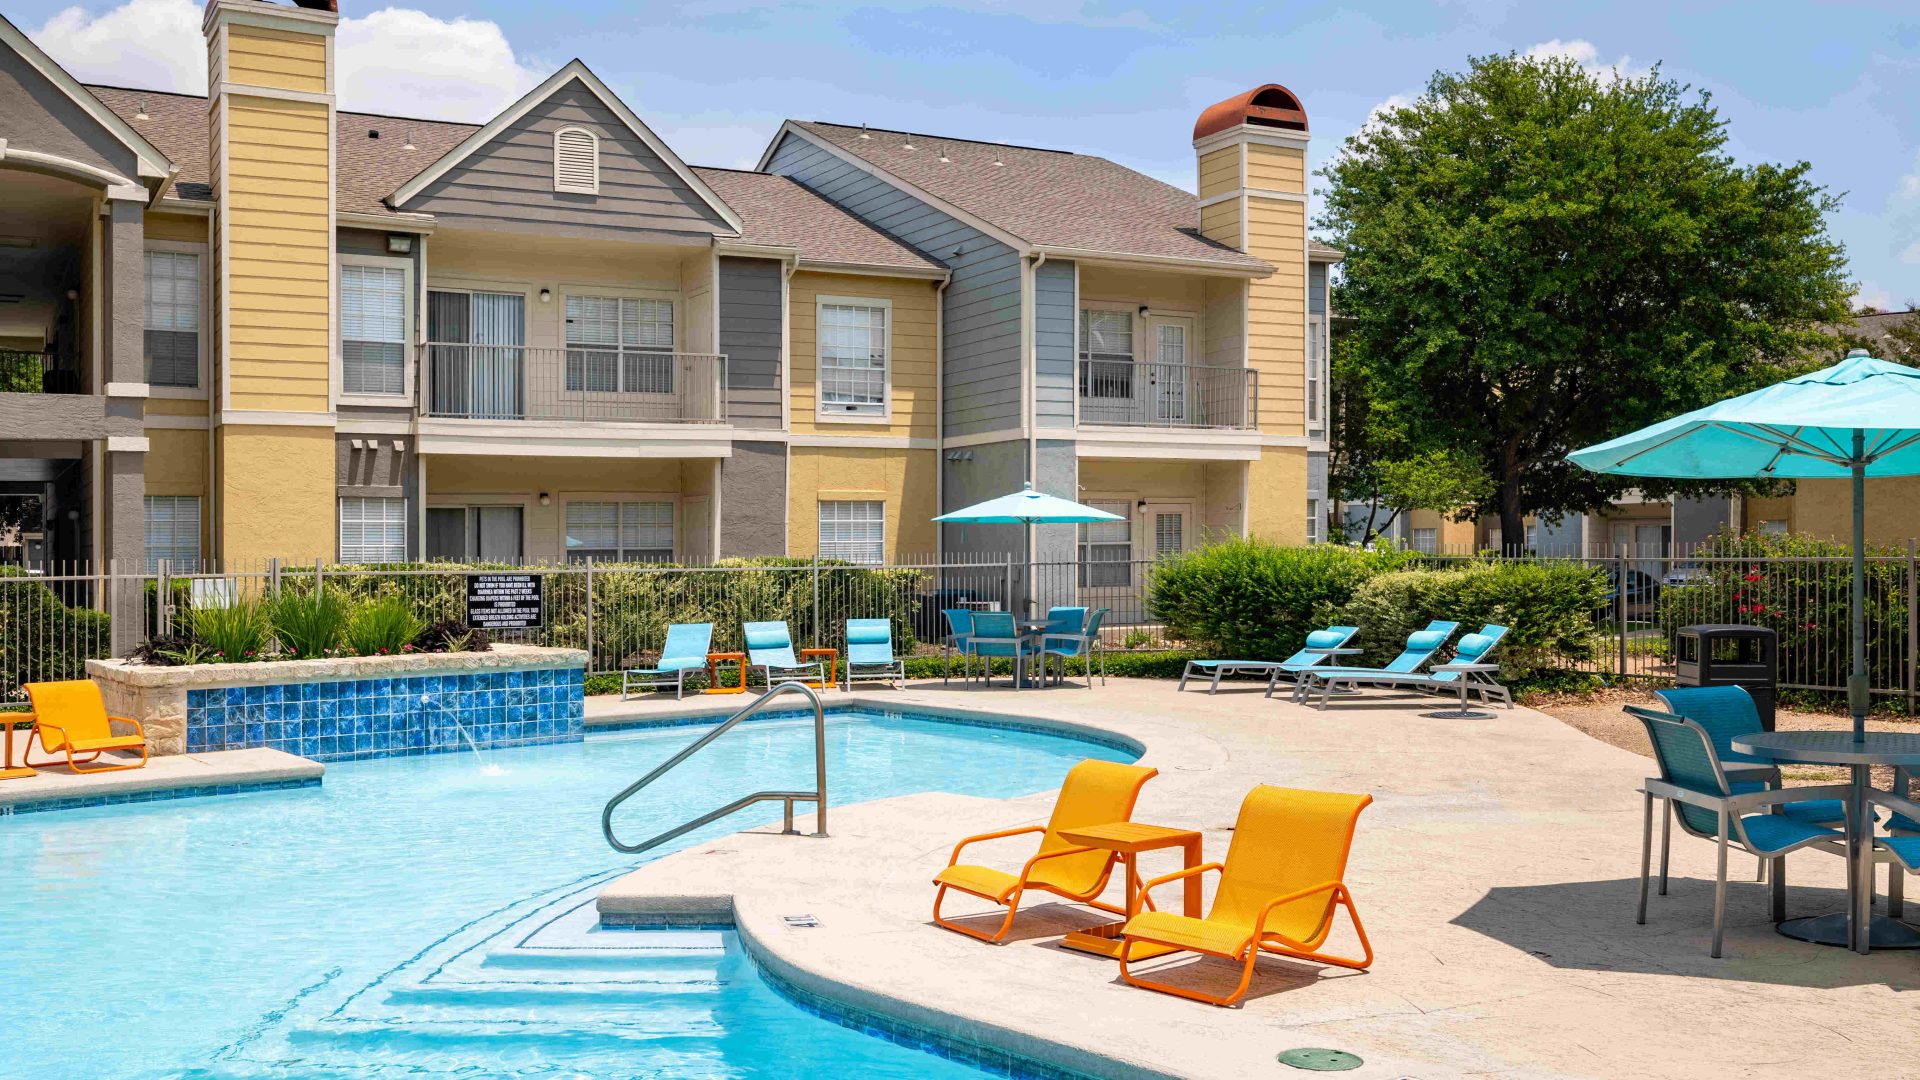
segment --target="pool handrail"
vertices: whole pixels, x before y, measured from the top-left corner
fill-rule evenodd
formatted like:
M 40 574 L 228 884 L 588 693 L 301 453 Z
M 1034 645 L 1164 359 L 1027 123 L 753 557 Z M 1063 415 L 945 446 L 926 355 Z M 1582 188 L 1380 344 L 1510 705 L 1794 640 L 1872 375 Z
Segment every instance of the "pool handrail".
M 799 681 L 782 682 L 614 796 L 606 805 L 602 814 L 602 833 L 614 849 L 625 854 L 639 854 L 756 803 L 776 801 L 784 803 L 784 834 L 798 835 L 794 827 L 794 803 L 813 802 L 816 806 L 816 837 L 827 836 L 826 763 L 823 707 L 816 692 Z M 741 722 L 786 693 L 800 693 L 813 705 L 816 784 L 815 791 L 764 791 L 750 794 L 640 843 L 628 845 L 615 837 L 610 818 L 617 807 Z

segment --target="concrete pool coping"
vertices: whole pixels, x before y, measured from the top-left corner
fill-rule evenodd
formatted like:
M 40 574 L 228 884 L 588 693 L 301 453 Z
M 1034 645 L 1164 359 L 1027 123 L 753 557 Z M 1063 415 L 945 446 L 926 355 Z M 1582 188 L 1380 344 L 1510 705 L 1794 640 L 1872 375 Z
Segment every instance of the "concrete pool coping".
M 1160 775 L 1143 789 L 1136 820 L 1203 827 L 1209 859 L 1222 857 L 1239 800 L 1255 782 L 1373 793 L 1347 874 L 1379 959 L 1365 975 L 1263 957 L 1244 1007 L 1228 1011 L 1124 986 L 1113 963 L 1059 948 L 1061 933 L 1105 918 L 1048 898 L 1025 910 L 1006 946 L 988 946 L 930 925 L 931 879 L 961 835 L 1045 821 L 1053 793 L 1001 800 L 931 793 L 832 808 L 826 840 L 751 830 L 669 855 L 609 884 L 598 903 L 608 922 L 730 918 L 757 960 L 778 978 L 826 999 L 951 1038 L 1097 1077 L 1276 1075 L 1276 1053 L 1303 1045 L 1351 1050 L 1367 1060 L 1355 1076 L 1787 1076 L 1875 1071 L 1900 1075 L 1920 1029 L 1902 992 L 1920 987 L 1912 956 L 1885 952 L 1862 958 L 1775 935 L 1748 856 L 1732 860 L 1726 959 L 1709 959 L 1712 844 L 1676 837 L 1672 896 L 1653 898 L 1646 927 L 1632 922 L 1645 758 L 1601 744 L 1531 709 L 1497 710 L 1491 720 L 1431 720 L 1432 701 L 1367 698 L 1320 712 L 1239 687 L 1212 697 L 1167 683 L 1116 679 L 1106 687 L 1014 692 L 932 684 L 822 696 L 827 706 L 942 708 L 1091 727 L 1140 742 Z M 1811 854 L 1791 860 L 1793 915 L 1839 906 L 1840 860 Z M 673 714 L 672 701 L 589 706 L 589 727 Z M 1012 868 L 1030 851 L 1031 838 L 970 848 L 968 859 Z M 1216 988 L 1226 972 L 1206 961 L 1174 976 Z M 749 699 L 691 702 L 705 715 L 732 712 Z M 1176 861 L 1147 856 L 1143 874 L 1166 873 Z M 793 930 L 782 916 L 814 914 L 819 926 Z M 1343 927 L 1331 945 L 1352 943 Z
M 42 767 L 33 776 L 0 781 L 0 815 L 167 798 L 183 798 L 320 783 L 325 770 L 323 764 L 274 749 L 252 748 L 154 757 L 139 769 L 97 773 L 75 773 L 63 765 Z M 101 760 L 137 761 L 137 756 L 106 755 Z

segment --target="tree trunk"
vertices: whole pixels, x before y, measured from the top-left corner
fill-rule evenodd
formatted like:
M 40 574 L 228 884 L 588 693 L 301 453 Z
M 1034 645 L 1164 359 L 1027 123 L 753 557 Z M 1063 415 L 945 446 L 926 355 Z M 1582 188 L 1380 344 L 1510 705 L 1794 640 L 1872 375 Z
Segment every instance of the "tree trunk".
M 1499 505 L 1502 536 L 1501 554 L 1509 556 L 1523 554 L 1525 546 L 1525 534 L 1524 513 L 1521 503 L 1520 478 L 1512 474 L 1500 481 L 1499 496 Z

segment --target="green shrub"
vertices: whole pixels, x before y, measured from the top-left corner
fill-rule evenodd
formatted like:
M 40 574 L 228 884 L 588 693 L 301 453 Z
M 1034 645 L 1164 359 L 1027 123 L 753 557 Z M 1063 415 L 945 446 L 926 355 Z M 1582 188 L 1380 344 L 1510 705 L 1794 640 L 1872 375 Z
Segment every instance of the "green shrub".
M 205 651 L 209 662 L 243 663 L 262 659 L 270 641 L 271 629 L 264 606 L 259 600 L 243 596 L 235 598 L 229 606 L 192 609 L 185 617 L 192 642 Z
M 85 678 L 85 660 L 111 656 L 110 622 L 107 614 L 84 606 L 83 596 L 74 594 L 71 605 L 55 590 L 16 567 L 0 566 L 0 703 L 25 699 L 18 687 L 24 682 L 65 680 Z
M 344 640 L 347 647 L 355 656 L 392 655 L 405 651 L 425 628 L 425 624 L 414 612 L 413 606 L 403 597 L 387 596 L 364 603 L 353 612 L 344 629 Z
M 323 590 L 317 594 L 284 589 L 280 596 L 267 604 L 268 618 L 273 634 L 287 658 L 315 658 L 330 655 L 338 645 L 349 618 L 349 606 L 338 590 Z
M 1535 671 L 1593 659 L 1601 643 L 1594 614 L 1606 608 L 1609 586 L 1603 570 L 1575 562 L 1486 561 L 1443 570 L 1407 570 L 1378 575 L 1359 586 L 1350 599 L 1333 612 L 1330 620 L 1361 628 L 1354 645 L 1368 650 L 1362 659 L 1368 664 L 1382 664 L 1402 650 L 1407 636 L 1437 618 L 1461 623 L 1461 633 L 1471 633 L 1490 622 L 1510 629 L 1495 655 L 1507 679 L 1525 678 Z
M 1390 546 L 1355 548 L 1336 546 L 1284 547 L 1256 539 L 1229 539 L 1169 558 L 1152 568 L 1148 611 L 1165 625 L 1168 638 L 1189 643 L 1204 655 L 1275 660 L 1300 648 L 1310 630 L 1325 625 L 1328 613 L 1347 602 L 1357 588 L 1376 575 L 1405 566 L 1417 556 Z

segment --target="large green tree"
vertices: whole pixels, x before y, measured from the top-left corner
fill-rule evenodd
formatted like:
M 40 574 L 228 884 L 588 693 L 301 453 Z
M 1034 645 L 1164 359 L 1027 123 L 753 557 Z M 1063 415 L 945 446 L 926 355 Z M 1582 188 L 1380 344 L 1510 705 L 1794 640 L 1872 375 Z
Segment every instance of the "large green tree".
M 1492 482 L 1467 513 L 1499 515 L 1504 536 L 1518 543 L 1528 513 L 1552 517 L 1593 508 L 1643 482 L 1588 473 L 1564 461 L 1567 452 L 1761 384 L 1832 344 L 1816 327 L 1847 315 L 1843 249 L 1827 234 L 1825 217 L 1837 201 L 1807 179 L 1808 165 L 1740 165 L 1727 154 L 1725 125 L 1708 99 L 1654 72 L 1638 78 L 1593 73 L 1566 59 L 1508 55 L 1474 59 L 1465 72 L 1436 74 L 1417 101 L 1385 112 L 1351 138 L 1330 166 L 1322 230 L 1347 253 L 1334 301 L 1352 341 L 1343 368 L 1363 389 L 1365 416 L 1352 419 L 1381 434 L 1382 457 L 1449 452 Z

